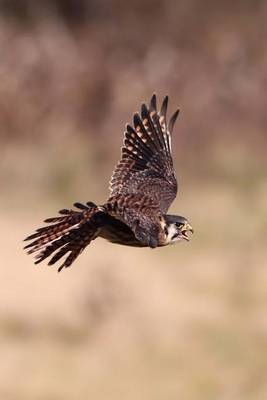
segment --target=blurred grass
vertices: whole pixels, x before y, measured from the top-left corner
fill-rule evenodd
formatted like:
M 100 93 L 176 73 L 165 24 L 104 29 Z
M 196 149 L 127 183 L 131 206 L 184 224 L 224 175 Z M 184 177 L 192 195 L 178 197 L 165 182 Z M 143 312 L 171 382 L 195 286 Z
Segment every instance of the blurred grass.
M 111 398 L 176 399 L 263 399 L 266 393 L 267 322 L 266 317 L 267 294 L 266 290 L 267 276 L 265 265 L 267 253 L 265 244 L 266 220 L 266 180 L 259 179 L 244 195 L 243 186 L 231 182 L 184 183 L 179 198 L 172 208 L 189 216 L 196 231 L 191 242 L 154 251 L 123 248 L 98 240 L 90 246 L 71 269 L 60 274 L 45 266 L 33 267 L 31 259 L 22 253 L 20 241 L 51 210 L 64 205 L 60 196 L 58 200 L 39 202 L 33 214 L 30 210 L 3 208 L 1 214 L 3 257 L 5 261 L 0 270 L 1 279 L 5 284 L 1 292 L 0 319 L 1 353 L 4 360 L 0 368 L 2 379 L 0 394 L 4 399 L 81 399 L 91 397 L 99 399 Z
M 133 399 L 174 400 L 264 400 L 267 396 L 266 372 L 267 346 L 267 307 L 266 236 L 267 226 L 266 95 L 266 1 L 206 1 L 194 0 L 161 2 L 147 1 L 22 0 L 0 2 L 0 93 L 0 187 L 1 254 L 0 273 L 1 284 L 0 303 L 0 399 L 9 400 Z M 71 206 L 74 201 L 105 201 L 111 172 L 120 155 L 124 125 L 143 100 L 148 100 L 155 90 L 160 98 L 168 92 L 170 96 L 170 110 L 181 106 L 181 112 L 173 138 L 174 155 L 180 190 L 171 211 L 187 216 L 195 229 L 191 242 L 156 250 L 123 248 L 97 239 L 79 258 L 72 268 L 60 274 L 45 265 L 34 267 L 32 259 L 22 251 L 22 239 L 36 228 L 45 217 L 53 216 L 58 209 Z

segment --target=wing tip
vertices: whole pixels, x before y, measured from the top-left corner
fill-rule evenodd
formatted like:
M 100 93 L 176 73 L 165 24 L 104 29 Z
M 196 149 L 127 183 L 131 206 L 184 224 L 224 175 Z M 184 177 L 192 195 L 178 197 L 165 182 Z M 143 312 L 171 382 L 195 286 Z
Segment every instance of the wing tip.
M 155 92 L 154 92 L 151 98 L 150 103 L 150 108 L 149 106 L 150 111 L 156 111 L 157 113 L 157 97 Z
M 141 106 L 141 114 L 142 118 L 143 118 L 147 117 L 148 113 L 148 109 L 146 104 L 144 101 Z
M 168 105 L 169 97 L 170 96 L 166 95 L 163 100 L 160 112 L 161 116 L 162 114 L 166 119 Z
M 177 109 L 172 116 L 168 124 L 168 130 L 170 133 L 171 134 L 172 134 L 173 128 L 177 118 L 180 112 L 180 109 Z

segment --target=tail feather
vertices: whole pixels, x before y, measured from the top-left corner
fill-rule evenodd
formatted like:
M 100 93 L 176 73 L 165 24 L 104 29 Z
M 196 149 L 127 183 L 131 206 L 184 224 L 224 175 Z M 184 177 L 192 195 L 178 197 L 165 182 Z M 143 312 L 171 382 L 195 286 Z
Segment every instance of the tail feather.
M 96 238 L 98 227 L 94 218 L 97 213 L 102 212 L 94 203 L 89 202 L 85 205 L 80 203 L 75 203 L 74 206 L 82 211 L 69 210 L 65 209 L 60 211 L 61 216 L 46 219 L 45 222 L 53 225 L 51 225 L 37 229 L 35 233 L 25 238 L 25 242 L 29 240 L 32 242 L 27 245 L 24 248 L 28 250 L 28 255 L 37 252 L 35 264 L 38 264 L 50 256 L 55 253 L 47 265 L 52 265 L 55 263 L 69 252 L 70 253 L 59 268 L 58 272 L 64 267 L 69 267 L 78 256 L 91 241 Z

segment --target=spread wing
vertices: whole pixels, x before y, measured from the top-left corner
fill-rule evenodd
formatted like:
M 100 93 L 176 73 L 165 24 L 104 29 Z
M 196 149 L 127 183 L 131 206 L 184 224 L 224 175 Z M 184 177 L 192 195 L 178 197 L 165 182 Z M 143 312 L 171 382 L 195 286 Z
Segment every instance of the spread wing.
M 176 196 L 177 192 L 177 182 L 174 171 L 171 150 L 171 136 L 174 124 L 180 110 L 175 111 L 168 124 L 166 116 L 168 101 L 168 95 L 164 99 L 160 111 L 157 110 L 156 95 L 154 94 L 151 99 L 149 109 L 144 103 L 141 107 L 141 114 L 135 113 L 133 119 L 134 128 L 127 124 L 122 151 L 122 156 L 113 173 L 110 184 L 111 198 L 118 195 L 138 194 L 152 199 L 161 213 L 165 214 Z

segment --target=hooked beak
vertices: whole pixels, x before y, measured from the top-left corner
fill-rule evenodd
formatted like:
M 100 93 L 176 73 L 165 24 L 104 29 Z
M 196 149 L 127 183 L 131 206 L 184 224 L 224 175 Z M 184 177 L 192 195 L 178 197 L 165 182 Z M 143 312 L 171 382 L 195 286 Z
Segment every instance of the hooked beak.
M 187 222 L 184 226 L 181 232 L 182 234 L 183 239 L 187 240 L 188 242 L 189 240 L 188 233 L 189 231 L 191 235 L 192 233 L 193 235 L 194 231 L 191 225 Z

